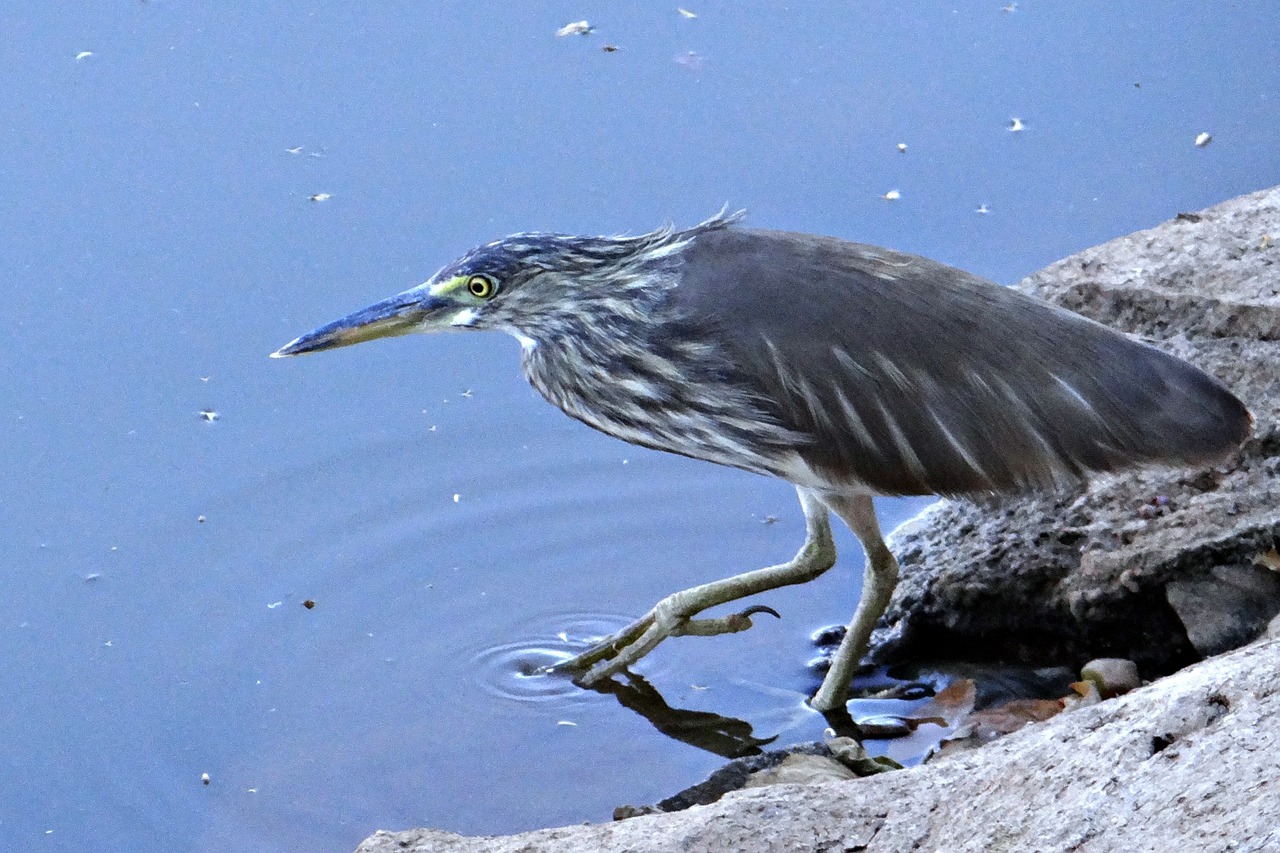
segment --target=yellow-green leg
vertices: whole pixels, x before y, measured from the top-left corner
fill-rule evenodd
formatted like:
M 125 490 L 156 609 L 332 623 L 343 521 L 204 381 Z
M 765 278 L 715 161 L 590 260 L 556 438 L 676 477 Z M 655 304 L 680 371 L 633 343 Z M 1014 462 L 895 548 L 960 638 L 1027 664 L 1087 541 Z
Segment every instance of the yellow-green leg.
M 836 554 L 831 534 L 827 504 L 808 488 L 796 487 L 806 522 L 806 540 L 793 559 L 783 564 L 764 568 L 687 589 L 666 597 L 645 615 L 617 633 L 572 659 L 556 666 L 555 669 L 582 673 L 574 679 L 583 686 L 591 686 L 634 664 L 669 636 L 712 635 L 742 631 L 750 627 L 752 614 L 773 611 L 767 608 L 753 607 L 729 616 L 698 619 L 692 618 L 706 609 L 779 587 L 809 582 L 834 566 Z
M 844 521 L 860 540 L 866 553 L 863 589 L 856 609 L 843 640 L 819 689 L 809 703 L 817 710 L 824 712 L 843 707 L 848 698 L 849 685 L 855 671 L 868 650 L 872 630 L 886 609 L 897 582 L 899 571 L 898 563 L 883 540 L 876 516 L 872 497 L 868 495 L 835 495 L 823 494 L 822 498 L 826 505 Z

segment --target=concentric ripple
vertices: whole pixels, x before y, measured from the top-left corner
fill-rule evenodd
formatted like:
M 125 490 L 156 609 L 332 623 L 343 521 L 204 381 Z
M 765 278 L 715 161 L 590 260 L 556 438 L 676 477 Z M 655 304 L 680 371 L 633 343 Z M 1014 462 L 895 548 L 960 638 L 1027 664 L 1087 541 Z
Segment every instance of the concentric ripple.
M 552 614 L 540 618 L 523 632 L 530 638 L 483 649 L 473 656 L 473 662 L 479 683 L 490 693 L 502 698 L 525 702 L 582 699 L 594 695 L 575 686 L 568 675 L 548 671 L 551 667 L 568 660 L 628 624 L 632 617 L 613 614 Z

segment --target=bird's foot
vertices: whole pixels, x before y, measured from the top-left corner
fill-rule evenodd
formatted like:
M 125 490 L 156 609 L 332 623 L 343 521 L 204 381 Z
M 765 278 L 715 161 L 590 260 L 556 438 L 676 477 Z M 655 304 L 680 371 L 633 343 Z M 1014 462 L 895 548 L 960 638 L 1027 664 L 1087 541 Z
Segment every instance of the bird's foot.
M 575 673 L 574 682 L 587 687 L 598 683 L 627 668 L 648 654 L 664 639 L 674 636 L 708 636 L 745 631 L 752 626 L 752 616 L 764 612 L 781 619 L 780 613 L 766 606 L 756 605 L 726 616 L 697 619 L 692 617 L 703 608 L 683 592 L 671 595 L 659 602 L 649 613 L 575 657 L 554 666 L 553 671 Z

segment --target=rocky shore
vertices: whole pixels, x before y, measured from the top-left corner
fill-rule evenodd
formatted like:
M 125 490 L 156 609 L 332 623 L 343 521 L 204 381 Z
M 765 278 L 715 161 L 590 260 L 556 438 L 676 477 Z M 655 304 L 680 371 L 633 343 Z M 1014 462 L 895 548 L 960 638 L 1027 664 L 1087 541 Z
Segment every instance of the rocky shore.
M 1135 660 L 1146 679 L 1166 676 L 1126 695 L 1066 711 L 977 749 L 948 754 L 919 768 L 844 780 L 814 773 L 807 784 L 770 784 L 733 791 L 714 803 L 669 814 L 477 839 L 429 829 L 375 833 L 358 853 L 601 851 L 1198 850 L 1280 850 L 1280 640 L 1267 638 L 1280 629 L 1280 259 L 1280 186 L 1189 214 L 1060 261 L 1018 285 L 1037 295 L 1144 338 L 1218 375 L 1256 415 L 1255 433 L 1237 457 L 1206 471 L 1151 471 L 1100 479 L 1073 496 L 981 504 L 942 502 L 890 538 L 903 567 L 902 581 L 874 643 L 880 660 L 931 657 L 942 647 L 953 657 L 1079 666 L 1093 657 Z M 743 773 L 746 785 L 767 780 L 759 774 Z

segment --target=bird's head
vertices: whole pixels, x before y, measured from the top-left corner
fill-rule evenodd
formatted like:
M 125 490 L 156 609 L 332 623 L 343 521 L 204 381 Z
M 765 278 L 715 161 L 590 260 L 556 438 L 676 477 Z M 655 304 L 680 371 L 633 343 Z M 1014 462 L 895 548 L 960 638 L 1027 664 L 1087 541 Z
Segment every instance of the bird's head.
M 271 357 L 283 357 L 329 349 L 384 337 L 456 329 L 502 329 L 528 342 L 560 332 L 578 321 L 606 312 L 635 311 L 643 306 L 644 296 L 661 286 L 678 263 L 679 252 L 700 232 L 730 224 L 738 217 L 721 215 L 683 232 L 667 228 L 634 237 L 583 237 L 538 233 L 517 234 L 473 249 L 420 285 L 309 332 L 274 352 Z

